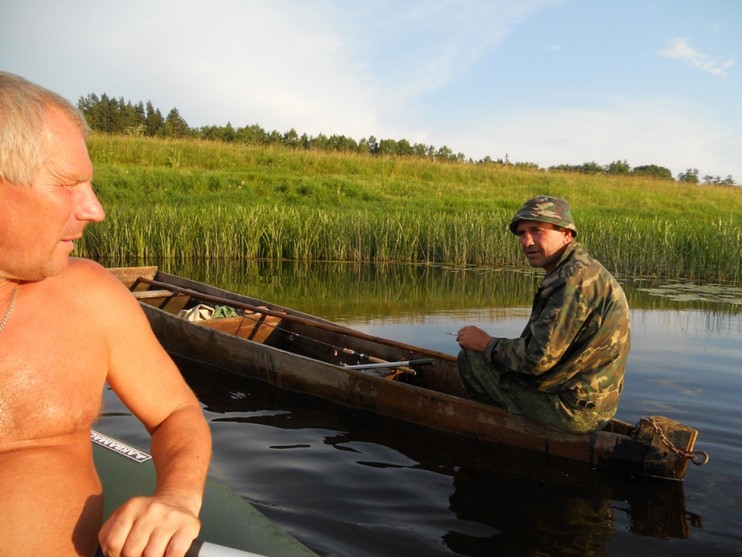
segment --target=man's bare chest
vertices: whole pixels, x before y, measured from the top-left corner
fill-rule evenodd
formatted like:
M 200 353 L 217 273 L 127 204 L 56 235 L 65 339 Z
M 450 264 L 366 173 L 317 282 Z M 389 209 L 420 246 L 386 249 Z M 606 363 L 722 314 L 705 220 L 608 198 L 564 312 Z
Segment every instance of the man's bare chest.
M 0 446 L 17 440 L 54 437 L 89 427 L 100 413 L 101 395 L 107 371 L 107 362 L 105 346 L 77 325 L 59 326 L 44 322 L 32 331 L 27 328 L 0 339 Z

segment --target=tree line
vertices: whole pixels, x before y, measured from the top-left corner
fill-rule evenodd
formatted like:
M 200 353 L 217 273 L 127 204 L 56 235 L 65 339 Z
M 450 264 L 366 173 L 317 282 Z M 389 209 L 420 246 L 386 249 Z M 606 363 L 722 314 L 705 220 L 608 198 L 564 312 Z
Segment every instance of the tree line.
M 438 161 L 461 162 L 465 160 L 463 153 L 455 153 L 447 146 L 437 148 L 431 145 L 412 143 L 406 140 L 378 139 L 372 136 L 358 140 L 341 135 L 324 135 L 310 136 L 305 133 L 299 135 L 295 128 L 283 133 L 276 131 L 268 132 L 258 125 L 235 127 L 229 122 L 224 126 L 211 125 L 194 128 L 190 127 L 176 108 L 171 109 L 165 117 L 150 101 L 136 103 L 103 95 L 91 94 L 78 100 L 78 107 L 86 118 L 91 129 L 102 133 L 168 138 L 191 138 L 261 146 L 280 145 L 297 149 L 404 156 L 427 158 Z
M 106 95 L 91 94 L 78 100 L 78 107 L 86 118 L 91 129 L 101 133 L 168 138 L 190 138 L 262 146 L 278 145 L 296 149 L 330 151 L 361 154 L 414 157 L 444 162 L 464 162 L 522 167 L 538 170 L 539 166 L 534 163 L 511 163 L 507 154 L 504 159 L 493 159 L 488 156 L 476 161 L 468 159 L 461 153 L 456 153 L 447 146 L 437 147 L 405 140 L 383 139 L 379 140 L 373 136 L 357 140 L 341 135 L 324 135 L 310 136 L 305 133 L 300 134 L 293 128 L 286 132 L 268 131 L 256 124 L 234 128 L 230 122 L 223 126 L 214 125 L 191 128 L 175 107 L 165 115 L 148 100 L 146 104 L 141 101 L 135 104 L 122 98 L 117 99 Z M 633 175 L 673 180 L 672 172 L 667 168 L 655 164 L 632 167 L 624 160 L 601 165 L 595 162 L 587 162 L 580 165 L 559 165 L 548 167 L 549 171 L 576 172 L 590 174 Z M 678 182 L 700 183 L 699 170 L 692 168 L 677 175 Z M 707 175 L 703 177 L 704 183 L 714 185 L 735 185 L 731 175 L 724 178 Z
M 578 172 L 588 174 L 601 174 L 646 176 L 669 180 L 673 180 L 672 172 L 667 168 L 656 165 L 642 165 L 633 168 L 625 161 L 615 161 L 603 167 L 595 162 L 584 163 L 580 165 L 561 165 L 549 167 L 549 171 L 561 171 Z M 698 169 L 692 168 L 678 174 L 676 181 L 697 184 L 701 183 Z M 723 179 L 719 176 L 706 175 L 702 178 L 705 184 L 734 186 L 735 182 L 731 175 Z

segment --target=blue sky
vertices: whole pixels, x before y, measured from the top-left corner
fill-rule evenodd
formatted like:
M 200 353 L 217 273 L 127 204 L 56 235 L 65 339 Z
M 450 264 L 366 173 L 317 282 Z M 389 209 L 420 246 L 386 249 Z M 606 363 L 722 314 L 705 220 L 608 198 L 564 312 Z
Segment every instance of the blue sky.
M 476 160 L 487 156 L 547 166 L 625 160 L 633 167 L 652 163 L 669 168 L 674 176 L 693 167 L 701 176 L 732 176 L 742 184 L 742 2 L 737 0 L 399 0 L 381 1 L 323 0 L 54 0 L 25 0 L 0 4 L 0 67 L 45 85 L 74 101 L 93 92 L 137 102 L 150 100 L 165 114 L 175 106 L 191 127 L 232 123 L 234 127 L 256 124 L 269 131 L 295 129 L 300 133 L 400 139 L 452 149 Z

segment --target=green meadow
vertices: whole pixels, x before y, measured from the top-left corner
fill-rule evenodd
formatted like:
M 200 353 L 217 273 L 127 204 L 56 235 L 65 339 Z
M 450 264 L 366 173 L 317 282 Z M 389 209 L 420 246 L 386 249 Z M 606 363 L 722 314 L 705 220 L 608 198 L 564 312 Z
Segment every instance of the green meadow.
M 88 143 L 95 170 L 95 188 L 107 212 L 106 222 L 89 227 L 76 253 L 109 264 L 130 264 L 137 261 L 280 259 L 302 261 L 407 262 L 492 267 L 526 265 L 515 239 L 507 230 L 509 219 L 526 198 L 539 194 L 557 195 L 570 201 L 579 232 L 578 240 L 611 271 L 622 276 L 656 276 L 731 283 L 742 283 L 742 187 L 689 184 L 644 177 L 553 172 L 510 165 L 438 162 L 417 158 L 384 157 L 238 145 L 189 140 L 170 140 L 93 134 Z

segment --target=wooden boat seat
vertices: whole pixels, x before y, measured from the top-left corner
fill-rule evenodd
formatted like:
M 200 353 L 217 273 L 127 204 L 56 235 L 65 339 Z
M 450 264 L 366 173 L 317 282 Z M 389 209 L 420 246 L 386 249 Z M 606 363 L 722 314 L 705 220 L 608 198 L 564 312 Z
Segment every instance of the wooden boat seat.
M 163 289 L 153 289 L 151 290 L 132 290 L 132 293 L 137 300 L 145 304 L 150 305 L 169 312 L 177 314 L 180 310 L 184 308 L 187 303 L 190 299 L 190 296 L 169 290 Z
M 218 331 L 250 340 L 259 343 L 264 343 L 280 324 L 282 320 L 278 317 L 257 313 L 247 313 L 243 316 L 229 317 L 203 320 L 195 322 L 196 324 L 218 330 Z
M 133 296 L 139 300 L 155 298 L 173 297 L 175 294 L 174 292 L 167 290 L 145 290 L 141 291 L 134 291 Z

